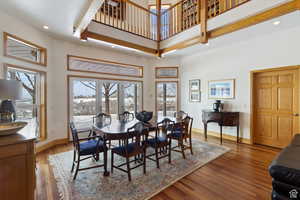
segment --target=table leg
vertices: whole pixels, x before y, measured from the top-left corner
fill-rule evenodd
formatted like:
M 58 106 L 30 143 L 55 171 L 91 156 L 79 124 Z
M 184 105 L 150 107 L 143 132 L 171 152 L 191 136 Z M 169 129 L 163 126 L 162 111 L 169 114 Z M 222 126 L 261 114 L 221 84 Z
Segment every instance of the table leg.
M 220 142 L 222 145 L 222 125 L 220 125 Z
M 239 125 L 237 125 L 237 143 L 239 143 Z
M 107 160 L 107 154 L 108 152 L 107 147 L 106 150 L 102 153 L 104 153 L 104 171 L 103 175 L 105 176 L 109 176 L 110 174 L 107 169 L 107 163 L 108 165 Z M 106 146 L 106 142 L 104 142 L 105 147 Z
M 204 130 L 205 140 L 207 140 L 207 124 L 204 124 Z

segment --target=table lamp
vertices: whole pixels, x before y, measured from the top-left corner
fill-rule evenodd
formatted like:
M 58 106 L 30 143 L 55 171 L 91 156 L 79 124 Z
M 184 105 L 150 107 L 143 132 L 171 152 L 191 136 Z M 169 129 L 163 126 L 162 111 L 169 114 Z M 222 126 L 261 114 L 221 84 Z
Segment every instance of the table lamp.
M 14 104 L 12 100 L 18 100 L 22 99 L 22 84 L 20 81 L 14 80 L 10 80 L 0 79 L 0 100 L 2 100 L 0 107 L 1 122 L 10 122 L 15 121 L 16 117 L 16 113 Z

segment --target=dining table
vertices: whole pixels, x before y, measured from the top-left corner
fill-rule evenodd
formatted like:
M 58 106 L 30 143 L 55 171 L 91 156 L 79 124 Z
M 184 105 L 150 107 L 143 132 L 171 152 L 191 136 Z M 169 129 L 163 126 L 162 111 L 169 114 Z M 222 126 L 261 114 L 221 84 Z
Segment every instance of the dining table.
M 135 118 L 136 119 L 130 120 L 123 120 L 113 119 L 110 121 L 104 122 L 106 121 L 98 121 L 96 120 L 92 126 L 92 130 L 94 134 L 95 134 L 101 138 L 106 142 L 107 141 L 114 141 L 112 140 L 119 141 L 125 139 L 127 136 L 127 130 L 132 127 L 136 124 L 136 123 L 141 122 Z M 167 118 L 171 120 L 176 124 L 182 122 L 182 118 L 178 118 L 165 116 L 161 116 L 159 117 L 154 117 L 149 121 L 146 124 L 149 129 L 149 131 L 155 131 L 158 123 Z M 104 152 L 104 176 L 109 176 L 109 172 L 107 168 L 107 152 L 108 151 Z

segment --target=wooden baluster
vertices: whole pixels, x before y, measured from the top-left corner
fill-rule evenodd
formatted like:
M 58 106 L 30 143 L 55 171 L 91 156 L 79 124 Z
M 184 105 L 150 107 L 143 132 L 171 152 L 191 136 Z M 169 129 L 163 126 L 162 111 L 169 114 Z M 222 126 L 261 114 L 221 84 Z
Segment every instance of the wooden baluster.
M 232 7 L 232 0 L 229 0 L 229 9 L 233 8 Z
M 119 24 L 120 22 L 119 17 L 120 19 L 120 12 L 119 14 L 120 10 L 120 1 L 118 1 L 118 6 L 116 8 L 116 22 L 117 28 L 120 28 Z

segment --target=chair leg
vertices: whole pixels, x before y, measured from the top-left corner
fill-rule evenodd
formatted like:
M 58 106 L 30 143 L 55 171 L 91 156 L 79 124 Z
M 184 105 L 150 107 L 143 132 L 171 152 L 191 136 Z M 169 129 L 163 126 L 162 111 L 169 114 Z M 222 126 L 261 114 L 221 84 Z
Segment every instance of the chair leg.
M 71 172 L 75 171 L 74 170 L 75 164 L 76 153 L 76 150 L 74 148 L 73 161 Z
M 169 163 L 171 163 L 171 151 L 172 151 L 171 147 L 171 143 L 170 141 L 169 146 L 168 159 Z
M 111 173 L 113 173 L 114 165 L 114 154 L 112 150 L 111 152 Z
M 78 153 L 78 159 L 75 173 L 73 179 L 74 181 L 76 179 L 78 172 L 80 164 L 80 156 Z
M 186 159 L 184 149 L 183 139 L 181 142 L 180 140 L 180 144 L 182 153 L 184 159 Z
M 190 150 L 192 155 L 193 155 L 192 144 L 192 138 L 190 136 L 189 141 L 190 145 L 189 143 L 190 146 Z
M 128 180 L 131 181 L 131 172 L 130 169 L 131 171 L 130 166 L 130 162 L 128 157 L 126 157 L 127 170 L 128 176 Z
M 158 149 L 159 148 L 155 147 L 155 155 L 157 168 L 160 168 L 159 165 L 158 150 Z M 161 148 L 160 149 L 161 151 Z
M 143 166 L 144 174 L 146 174 L 146 148 L 144 149 L 143 158 Z

